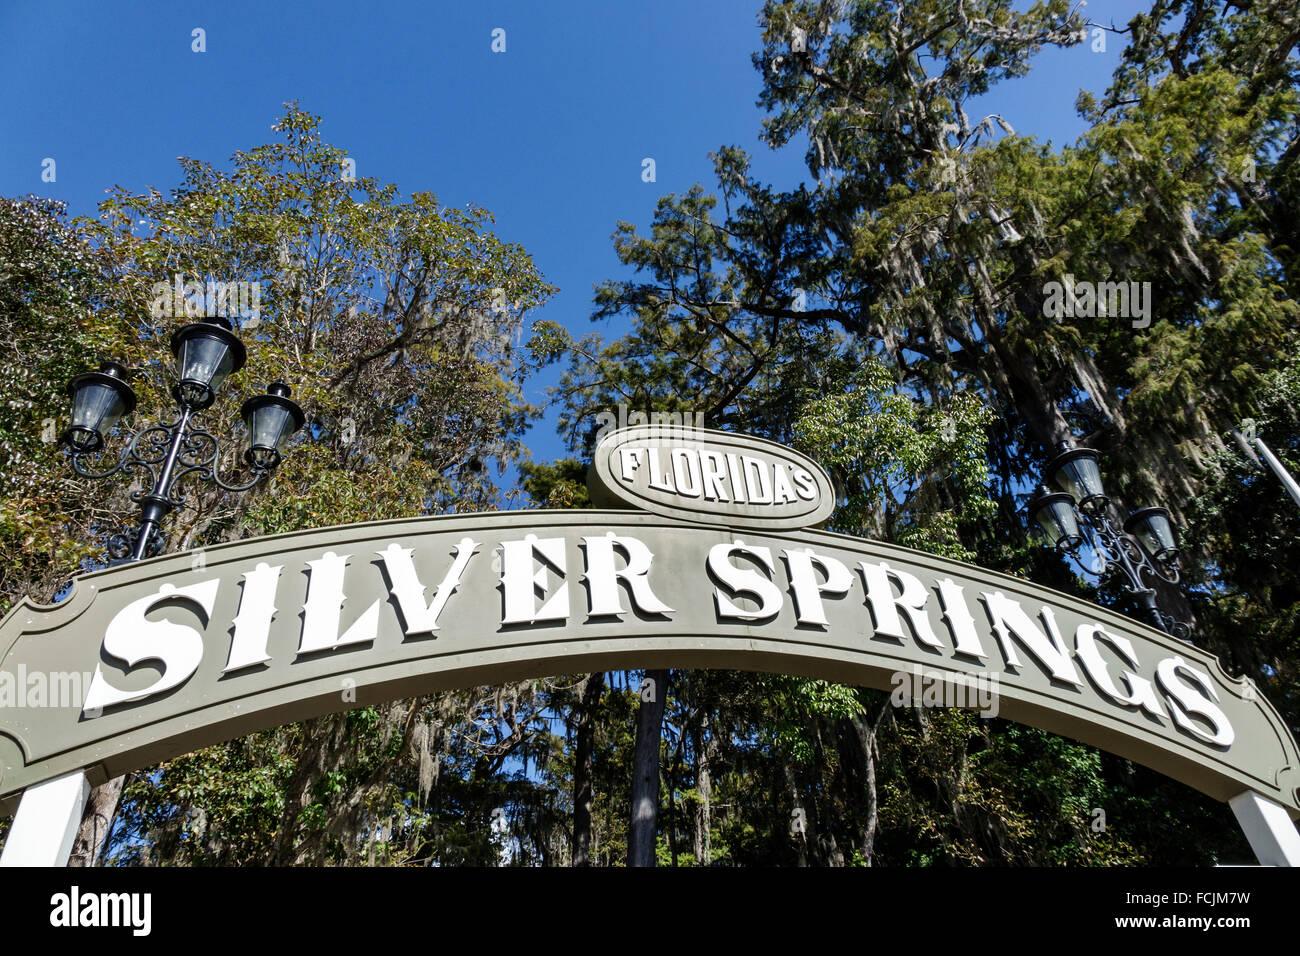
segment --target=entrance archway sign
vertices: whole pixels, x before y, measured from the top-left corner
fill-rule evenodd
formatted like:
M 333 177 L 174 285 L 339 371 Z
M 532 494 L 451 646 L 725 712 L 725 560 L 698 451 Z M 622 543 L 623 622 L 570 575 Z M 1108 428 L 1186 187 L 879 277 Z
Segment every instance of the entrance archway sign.
M 443 689 L 566 673 L 644 667 L 729 668 L 794 674 L 883 689 L 897 689 L 901 674 L 995 683 L 999 715 L 1082 741 L 1146 765 L 1232 805 L 1262 863 L 1300 864 L 1300 752 L 1276 710 L 1247 683 L 1227 676 L 1214 656 L 1123 616 L 1019 579 L 920 552 L 803 527 L 829 517 L 834 489 L 821 467 L 784 446 L 702 429 L 669 435 L 642 427 L 611 432 L 597 446 L 591 480 L 593 498 L 623 509 L 503 512 L 365 523 L 252 539 L 155 559 L 80 576 L 68 599 L 49 607 L 23 600 L 0 624 L 0 799 L 10 811 L 22 799 L 3 862 L 66 862 L 68 822 L 79 815 L 90 783 L 253 731 L 366 704 Z

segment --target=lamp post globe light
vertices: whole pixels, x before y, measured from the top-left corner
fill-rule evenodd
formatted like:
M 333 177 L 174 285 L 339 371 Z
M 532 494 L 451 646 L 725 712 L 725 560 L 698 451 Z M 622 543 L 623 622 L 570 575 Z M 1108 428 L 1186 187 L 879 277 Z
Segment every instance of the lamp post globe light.
M 1159 629 L 1190 643 L 1190 628 L 1162 611 L 1157 604 L 1155 590 L 1147 584 L 1150 577 L 1173 585 L 1179 582 L 1179 553 L 1169 512 L 1161 507 L 1143 507 L 1132 512 L 1119 529 L 1110 518 L 1110 500 L 1102 483 L 1098 452 L 1063 441 L 1044 470 L 1045 479 L 1027 505 L 1027 512 L 1053 550 L 1073 559 L 1084 572 L 1099 579 L 1117 573 L 1124 576 L 1123 591 L 1135 598 L 1149 622 Z M 1079 559 L 1079 551 L 1086 542 L 1099 557 L 1101 568 L 1088 568 Z
M 279 381 L 268 386 L 267 391 L 244 402 L 240 414 L 250 437 L 244 460 L 253 474 L 242 485 L 224 481 L 218 470 L 221 447 L 216 437 L 193 424 L 195 416 L 212 405 L 224 380 L 243 366 L 248 353 L 224 319 L 210 319 L 184 325 L 171 337 L 171 348 L 176 360 L 176 383 L 172 390 L 177 412 L 172 421 L 147 427 L 133 433 L 116 464 L 104 471 L 94 471 L 93 459 L 103 452 L 106 437 L 119 420 L 129 415 L 138 404 L 124 365 L 105 361 L 98 370 L 73 377 L 67 389 L 71 402 L 71 421 L 61 438 L 70 451 L 73 470 L 81 476 L 97 480 L 127 472 L 141 479 L 143 485 L 129 496 L 141 509 L 137 528 L 109 536 L 108 551 L 116 561 L 137 560 L 163 551 L 162 525 L 167 515 L 185 500 L 176 490 L 179 481 L 191 475 L 231 492 L 246 492 L 268 476 L 281 464 L 285 441 L 305 424 L 302 410 L 291 400 L 289 387 Z

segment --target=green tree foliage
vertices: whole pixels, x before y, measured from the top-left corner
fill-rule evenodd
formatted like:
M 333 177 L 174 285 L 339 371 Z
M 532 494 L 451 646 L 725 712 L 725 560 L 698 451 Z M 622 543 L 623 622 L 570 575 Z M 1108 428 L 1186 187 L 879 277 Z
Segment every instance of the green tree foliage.
M 995 416 L 972 395 L 958 392 L 945 406 L 929 406 L 899 390 L 889 367 L 871 360 L 850 375 L 839 391 L 809 401 L 795 427 L 797 442 L 831 471 L 843 499 L 834 517 L 833 527 L 846 533 L 885 539 L 969 562 L 977 556 L 962 545 L 958 522 L 979 523 L 995 514 L 996 507 L 989 497 L 985 431 Z
M 261 283 L 258 311 L 231 318 L 250 352 L 246 368 L 232 377 L 203 422 L 227 448 L 222 465 L 228 474 L 240 469 L 239 404 L 274 379 L 290 382 L 308 420 L 271 484 L 241 497 L 194 483 L 169 522 L 170 549 L 201 547 L 239 538 L 342 523 L 495 506 L 494 476 L 521 455 L 520 435 L 535 410 L 521 400 L 520 384 L 531 368 L 530 350 L 519 346 L 521 316 L 553 292 L 522 248 L 493 236 L 487 211 L 447 209 L 427 192 L 402 199 L 393 186 L 345 175 L 344 151 L 321 140 L 318 119 L 292 104 L 276 126 L 276 141 L 233 156 L 228 169 L 183 159 L 181 185 L 167 193 L 113 191 L 95 219 L 66 224 L 58 207 L 40 201 L 6 200 L 0 211 L 6 362 L 21 390 L 4 413 L 3 598 L 7 605 L 23 593 L 46 599 L 77 571 L 102 564 L 104 536 L 132 522 L 127 483 L 102 489 L 72 477 L 45 424 L 66 415 L 63 383 L 99 356 L 123 357 L 137 370 L 135 425 L 167 416 L 170 399 L 168 335 L 215 303 L 190 300 L 188 313 L 159 292 L 177 281 Z M 529 751 L 544 690 L 535 682 L 395 703 L 280 729 L 180 758 L 130 778 L 112 854 L 123 861 L 244 863 L 362 861 L 403 834 L 395 858 L 428 858 L 458 844 L 465 859 L 490 859 L 489 813 L 445 808 L 462 798 L 447 791 L 492 792 L 508 780 L 502 765 Z M 449 826 L 459 835 L 435 840 Z
M 1208 631 L 1220 635 L 1242 635 L 1242 640 L 1220 640 L 1221 657 L 1234 672 L 1251 675 L 1259 684 L 1261 692 L 1286 715 L 1300 714 L 1300 581 L 1295 573 L 1300 557 L 1300 510 L 1272 472 L 1231 446 L 1214 457 L 1208 492 L 1190 505 L 1196 543 L 1215 556 L 1216 566 L 1202 575 L 1206 594 L 1203 605 Z M 1300 356 L 1293 356 L 1287 365 L 1267 378 L 1260 393 L 1260 418 L 1253 425 L 1292 476 L 1300 475 Z
M 63 412 L 58 387 L 93 354 L 116 354 L 139 367 L 140 418 L 164 413 L 165 337 L 182 318 L 152 316 L 153 284 L 175 277 L 264 282 L 260 322 L 241 324 L 251 360 L 209 416 L 235 455 L 237 403 L 276 377 L 292 383 L 310 419 L 272 487 L 241 499 L 198 489 L 173 519 L 173 548 L 339 522 L 497 506 L 494 473 L 513 463 L 537 507 L 588 508 L 584 477 L 601 409 L 704 412 L 705 424 L 790 442 L 828 466 L 841 497 L 832 527 L 983 565 L 1127 609 L 1113 580 L 1094 587 L 1027 537 L 1022 507 L 1055 443 L 1070 435 L 1100 450 L 1116 501 L 1167 505 L 1182 527 L 1188 592 L 1163 589 L 1160 597 L 1233 672 L 1251 676 L 1293 726 L 1299 726 L 1297 510 L 1228 437 L 1248 417 L 1292 470 L 1300 471 L 1297 261 L 1300 192 L 1295 11 L 1284 0 L 1161 0 L 1118 31 L 1129 40 L 1108 92 L 1077 102 L 1089 129 L 1073 144 L 1048 144 L 977 108 L 994 84 L 1029 80 L 1040 49 L 1076 46 L 1091 26 L 1067 1 L 770 0 L 760 9 L 757 69 L 764 138 L 776 150 L 805 143 L 810 182 L 783 190 L 755 179 L 745 151 L 724 144 L 713 156 L 715 184 L 661 197 L 647 228 L 620 221 L 612 240 L 625 274 L 596 288 L 593 319 L 627 318 L 631 331 L 612 340 L 539 321 L 521 344 L 520 318 L 552 292 L 522 249 L 493 237 L 490 215 L 341 174 L 344 152 L 320 140 L 317 119 L 291 106 L 273 143 L 236 154 L 226 170 L 188 159 L 171 194 L 113 192 L 96 220 L 67 225 L 56 205 L 12 199 L 0 207 L 0 320 L 17 399 L 0 411 L 5 497 L 0 514 L 0 599 L 45 594 L 102 558 L 103 534 L 130 520 L 124 487 L 99 496 L 67 474 L 44 426 Z M 1227 808 L 1145 769 L 1050 734 L 965 712 L 898 706 L 889 694 L 782 675 L 674 671 L 660 733 L 656 861 L 662 865 L 1184 865 L 1249 858 Z M 194 753 L 130 778 L 113 858 L 140 863 L 570 864 L 619 865 L 628 859 L 640 671 L 478 688 L 350 711 Z M 522 460 L 523 377 L 556 359 L 567 363 L 554 394 L 572 457 L 547 464 Z M 1052 314 L 1048 286 L 1070 276 L 1080 282 L 1150 283 L 1149 308 Z
M 72 376 L 84 370 L 87 356 L 124 354 L 132 332 L 127 321 L 110 313 L 101 314 L 105 284 L 102 277 L 102 257 L 66 219 L 63 203 L 34 199 L 0 199 L 0 367 L 6 394 L 0 413 L 0 615 L 23 593 L 48 602 L 73 573 L 97 556 L 96 532 L 101 524 L 111 524 L 127 507 L 124 494 L 108 498 L 86 495 L 83 486 L 65 466 L 57 437 L 67 424 L 65 386 Z
M 137 278 L 122 284 L 124 309 L 143 310 L 147 301 L 137 293 L 173 276 L 256 276 L 269 289 L 250 337 L 250 367 L 293 383 L 310 423 L 267 493 L 195 512 L 187 545 L 342 523 L 494 506 L 492 475 L 520 456 L 519 434 L 533 411 L 519 399 L 528 352 L 517 348 L 520 316 L 551 293 L 522 248 L 495 238 L 484 209 L 448 210 L 425 192 L 403 201 L 393 186 L 343 175 L 344 151 L 320 141 L 317 119 L 292 106 L 277 126 L 282 140 L 234 155 L 229 172 L 186 160 L 184 183 L 169 196 L 115 194 L 103 205 L 93 238 Z M 422 859 L 490 860 L 490 815 L 457 809 L 464 790 L 489 792 L 502 765 L 525 745 L 531 717 L 541 706 L 537 683 L 507 688 L 472 690 L 347 713 L 192 755 L 136 778 L 127 792 L 126 833 L 149 834 L 148 849 L 129 843 L 128 858 L 217 862 L 308 862 Z M 438 837 L 448 818 L 448 800 L 458 835 Z M 237 381 L 226 402 L 245 397 Z
M 1260 559 L 1289 584 L 1288 567 L 1252 544 L 1229 565 L 1217 563 L 1212 537 L 1249 525 L 1225 523 L 1220 498 L 1243 474 L 1228 467 L 1226 430 L 1246 415 L 1262 415 L 1295 335 L 1293 211 L 1297 96 L 1294 18 L 1282 4 L 1161 3 L 1123 29 L 1132 40 L 1105 98 L 1079 98 L 1089 129 L 1076 143 L 1054 148 L 973 107 L 993 84 L 1027 76 L 1041 47 L 1076 45 L 1091 26 L 1060 0 L 1019 9 L 1004 0 L 828 3 L 793 0 L 763 5 L 758 68 L 766 141 L 779 149 L 805 138 L 811 184 L 782 192 L 753 179 L 745 152 L 726 146 L 714 154 L 716 193 L 699 188 L 661 199 L 648 234 L 620 222 L 614 250 L 636 276 L 599 287 L 594 318 L 627 314 L 634 330 L 618 340 L 551 338 L 548 354 L 572 353 L 558 396 L 570 410 L 563 424 L 575 452 L 589 449 L 591 411 L 631 398 L 651 407 L 705 407 L 710 424 L 792 441 L 831 467 L 842 495 L 835 526 L 982 563 L 1126 608 L 1112 581 L 1095 590 L 1026 538 L 1022 505 L 1057 442 L 1071 436 L 1101 450 L 1116 500 L 1165 503 L 1187 529 L 1187 562 L 1194 598 L 1164 588 L 1165 607 L 1196 623 L 1199 642 L 1288 696 L 1294 648 L 1285 639 L 1254 645 L 1256 632 L 1294 634 L 1288 590 L 1241 572 Z M 846 714 L 823 709 L 816 684 L 794 681 L 787 693 L 757 694 L 765 679 L 742 677 L 709 718 L 719 737 L 712 767 L 740 817 L 719 825 L 745 861 L 1016 863 L 1202 862 L 1246 853 L 1224 809 L 1142 770 L 1048 735 L 956 714 L 898 713 L 865 693 Z M 1149 315 L 1130 304 L 1064 316 L 1048 309 L 1049 284 L 1066 281 L 1150 283 Z M 772 705 L 743 729 L 727 723 L 758 697 Z M 791 847 L 784 812 L 803 811 L 801 837 Z M 1198 820 L 1208 839 L 1187 842 L 1183 819 Z M 1097 808 L 1110 812 L 1110 829 L 1091 826 Z M 736 738 L 769 747 L 738 756 Z M 1251 596 L 1224 602 L 1225 585 Z
M 574 459 L 566 459 L 550 464 L 524 462 L 520 464 L 520 471 L 524 477 L 522 483 L 524 491 L 535 501 L 548 508 L 582 508 L 591 506 L 586 484 L 586 466 Z

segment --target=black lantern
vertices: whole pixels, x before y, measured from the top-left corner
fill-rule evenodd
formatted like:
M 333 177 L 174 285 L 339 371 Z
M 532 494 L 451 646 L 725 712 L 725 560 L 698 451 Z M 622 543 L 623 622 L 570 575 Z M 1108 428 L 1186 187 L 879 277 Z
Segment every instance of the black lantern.
M 246 361 L 246 349 L 230 329 L 229 323 L 223 319 L 213 318 L 185 325 L 174 333 L 171 340 L 171 348 L 177 359 L 178 383 L 173 390 L 173 395 L 181 405 L 195 411 L 209 407 L 215 399 L 216 392 L 228 375 L 240 369 Z
M 1048 481 L 1077 500 L 1082 508 L 1104 507 L 1108 500 L 1103 488 L 1098 461 L 1099 453 L 1093 449 L 1073 447 L 1072 442 L 1064 441 L 1058 445 L 1058 454 L 1047 464 L 1046 471 Z
M 1072 558 L 1087 575 L 1101 577 L 1120 572 L 1124 579 L 1123 588 L 1135 601 L 1143 617 L 1156 627 L 1183 640 L 1190 641 L 1190 627 L 1162 611 L 1156 603 L 1156 590 L 1147 583 L 1150 577 L 1174 586 L 1179 583 L 1178 551 L 1168 510 L 1156 507 L 1135 510 L 1119 529 L 1110 519 L 1110 501 L 1102 485 L 1098 452 L 1062 441 L 1055 456 L 1045 467 L 1046 483 L 1040 484 L 1026 509 L 1056 551 Z M 1077 553 L 1085 544 L 1098 561 L 1098 566 L 1084 566 Z M 1061 489 L 1053 493 L 1049 484 Z
M 291 389 L 283 383 L 277 382 L 268 386 L 266 394 L 257 396 L 246 401 L 241 408 L 241 415 L 250 433 L 250 446 L 245 455 L 245 459 L 252 467 L 269 471 L 277 467 L 281 460 L 284 442 L 304 424 L 305 416 L 297 404 L 290 399 Z
M 248 354 L 226 320 L 213 318 L 184 325 L 171 336 L 171 346 L 177 361 L 178 382 L 171 392 L 178 405 L 175 418 L 134 431 L 115 464 L 101 465 L 106 433 L 136 406 L 136 396 L 126 381 L 127 369 L 108 361 L 99 370 L 74 377 L 68 388 L 72 401 L 71 424 L 61 438 L 69 446 L 71 465 L 76 474 L 96 481 L 127 474 L 141 486 L 130 493 L 140 510 L 137 526 L 107 535 L 107 549 L 112 561 L 132 561 L 163 553 L 166 546 L 162 529 L 168 515 L 185 500 L 175 489 L 183 481 L 203 481 L 231 493 L 242 493 L 265 481 L 281 461 L 284 441 L 304 424 L 304 414 L 290 398 L 290 388 L 278 382 L 242 405 L 242 417 L 250 433 L 250 447 L 245 456 L 253 474 L 230 481 L 221 474 L 222 447 L 216 436 L 197 425 L 196 417 L 212 404 L 225 378 L 244 365 Z
M 1166 509 L 1158 507 L 1149 507 L 1135 510 L 1124 523 L 1124 531 L 1136 537 L 1148 554 L 1154 559 L 1169 564 L 1177 561 L 1179 554 L 1169 513 Z
M 66 389 L 72 401 L 71 424 L 63 433 L 63 440 L 76 451 L 87 452 L 97 451 L 104 445 L 104 437 L 123 416 L 129 414 L 136 406 L 137 400 L 133 390 L 126 381 L 128 370 L 118 363 L 107 361 L 102 363 L 99 371 L 84 373 L 73 378 Z
M 1075 551 L 1083 542 L 1074 507 L 1074 500 L 1069 494 L 1062 492 L 1052 492 L 1044 485 L 1039 484 L 1035 498 L 1029 502 L 1028 510 L 1032 518 L 1039 526 L 1052 546 L 1059 551 Z

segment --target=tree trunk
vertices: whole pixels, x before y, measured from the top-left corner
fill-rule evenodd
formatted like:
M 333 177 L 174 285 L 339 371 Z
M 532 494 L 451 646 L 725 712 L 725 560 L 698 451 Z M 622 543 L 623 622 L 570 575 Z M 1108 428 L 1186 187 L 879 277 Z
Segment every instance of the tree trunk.
M 808 867 L 809 836 L 808 831 L 809 823 L 795 779 L 793 768 L 786 754 L 781 754 L 779 758 L 781 762 L 784 780 L 791 807 L 789 824 L 790 836 L 796 852 L 797 866 Z
M 876 738 L 881 724 L 891 713 L 892 704 L 887 700 L 877 715 L 875 721 L 871 722 L 866 714 L 855 715 L 851 720 L 861 751 L 863 762 L 863 785 L 866 793 L 867 807 L 867 817 L 861 832 L 861 854 L 864 865 L 873 866 L 874 845 L 879 826 L 879 804 L 875 758 L 877 749 Z
M 840 849 L 833 829 L 834 813 L 825 812 L 830 809 L 822 804 L 825 797 L 824 788 L 816 787 L 813 791 L 813 809 L 818 820 L 828 820 L 827 825 L 818 829 L 816 844 L 816 849 L 820 865 L 832 867 L 843 867 L 845 863 L 844 855 Z M 818 718 L 814 723 L 814 753 L 817 767 L 825 767 L 829 766 L 823 734 L 823 722 Z
M 628 845 L 628 866 L 655 866 L 655 847 L 660 771 L 660 742 L 670 671 L 665 669 L 645 671 L 635 741 L 632 787 L 631 822 Z
M 97 866 L 112 827 L 123 789 L 124 777 L 118 776 L 93 789 L 87 802 L 68 863 L 68 867 L 90 867 Z
M 604 688 L 605 678 L 604 672 L 590 674 L 584 683 L 577 723 L 575 750 L 573 832 L 573 850 L 572 865 L 576 867 L 590 866 L 590 862 L 593 761 L 595 734 L 595 712 Z
M 706 713 L 701 719 L 695 739 L 697 803 L 695 817 L 695 831 L 694 852 L 696 865 L 708 866 L 711 862 L 711 764 L 716 748 L 716 742 L 711 732 L 709 718 Z

